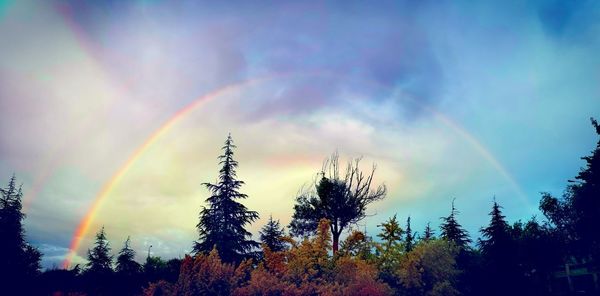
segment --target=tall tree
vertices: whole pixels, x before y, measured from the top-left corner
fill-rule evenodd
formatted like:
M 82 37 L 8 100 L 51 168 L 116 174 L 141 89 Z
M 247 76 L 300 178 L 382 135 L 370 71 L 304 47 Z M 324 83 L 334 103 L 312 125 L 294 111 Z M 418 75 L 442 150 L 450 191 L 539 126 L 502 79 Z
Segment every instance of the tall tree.
M 440 227 L 441 229 L 441 237 L 449 241 L 453 242 L 460 248 L 466 248 L 471 241 L 469 237 L 468 232 L 457 222 L 456 217 L 459 213 L 456 209 L 454 205 L 454 199 L 452 202 L 452 206 L 450 215 L 446 217 L 442 217 L 441 220 L 443 221 Z
M 482 253 L 486 256 L 497 257 L 506 252 L 509 242 L 511 241 L 510 228 L 501 211 L 501 208 L 495 200 L 493 204 L 492 210 L 489 214 L 491 218 L 490 223 L 488 226 L 481 229 L 482 238 L 479 239 L 479 243 Z
M 435 239 L 435 235 L 433 230 L 432 230 L 430 226 L 430 222 L 428 222 L 425 228 L 423 236 L 423 241 L 429 241 L 433 239 Z
M 199 233 L 199 239 L 194 245 L 194 252 L 199 253 L 207 253 L 216 248 L 222 260 L 226 262 L 238 262 L 249 255 L 252 250 L 260 245 L 251 239 L 251 233 L 244 229 L 246 225 L 253 222 L 259 217 L 257 212 L 248 210 L 245 206 L 237 201 L 248 197 L 238 191 L 245 182 L 237 180 L 236 169 L 239 163 L 233 159 L 235 146 L 230 133 L 222 149 L 224 153 L 219 158 L 219 163 L 222 167 L 219 172 L 219 178 L 217 184 L 203 183 L 212 194 L 206 199 L 208 206 L 203 208 L 200 213 L 200 220 L 197 226 Z
M 595 148 L 589 156 L 581 157 L 585 162 L 585 167 L 582 168 L 574 180 L 569 180 L 570 184 L 563 195 L 562 199 L 558 199 L 545 192 L 540 203 L 540 208 L 546 217 L 548 217 L 562 234 L 569 244 L 572 255 L 585 259 L 591 258 L 597 266 L 600 266 L 600 231 L 596 228 L 600 223 L 600 137 Z M 597 135 L 600 136 L 600 126 L 596 120 L 591 117 L 591 122 Z
M 267 246 L 271 251 L 277 252 L 285 250 L 285 243 L 281 239 L 285 236 L 285 232 L 283 228 L 280 224 L 279 220 L 274 220 L 271 215 L 266 225 L 265 224 L 259 232 L 261 242 Z
M 127 237 L 123 247 L 119 252 L 116 263 L 116 271 L 121 274 L 128 275 L 133 275 L 138 274 L 141 270 L 141 265 L 135 261 L 135 252 L 130 246 L 130 237 Z
M 405 252 L 409 252 L 413 249 L 414 245 L 414 234 L 412 233 L 411 224 L 411 220 L 410 215 L 407 219 L 406 229 L 405 244 Z
M 96 234 L 94 247 L 90 250 L 88 250 L 88 262 L 86 266 L 87 268 L 86 272 L 89 274 L 93 274 L 104 275 L 109 274 L 113 272 L 112 263 L 113 256 L 110 254 L 111 248 L 109 242 L 106 237 L 105 230 L 103 226 L 100 231 Z
M 297 197 L 290 228 L 293 235 L 301 236 L 315 233 L 319 222 L 322 218 L 329 219 L 333 243 L 333 253 L 337 253 L 339 246 L 339 238 L 344 229 L 351 225 L 355 224 L 366 216 L 366 207 L 373 202 L 383 199 L 386 195 L 386 185 L 380 185 L 373 189 L 372 184 L 376 168 L 374 164 L 370 172 L 365 173 L 359 168 L 360 157 L 348 163 L 344 175 L 340 174 L 339 154 L 335 153 L 326 160 L 313 189 L 306 190 Z
M 25 233 L 22 222 L 26 215 L 22 211 L 22 189 L 16 185 L 16 178 L 13 174 L 6 188 L 0 188 L 0 278 L 7 283 L 0 286 L 0 294 L 3 291 L 9 294 L 16 292 L 18 288 L 21 293 L 28 293 L 25 287 L 21 287 L 15 286 L 19 283 L 30 281 L 31 279 L 39 274 L 41 254 L 37 249 L 25 241 Z
M 479 244 L 486 267 L 485 272 L 487 276 L 485 277 L 486 285 L 489 289 L 485 294 L 492 295 L 513 295 L 518 291 L 514 290 L 520 288 L 519 281 L 519 271 L 515 260 L 518 255 L 515 243 L 511 234 L 511 229 L 501 211 L 501 208 L 494 199 L 492 210 L 489 214 L 491 218 L 488 226 L 481 229 L 482 238 L 479 239 Z M 506 283 L 513 283 L 507 286 Z

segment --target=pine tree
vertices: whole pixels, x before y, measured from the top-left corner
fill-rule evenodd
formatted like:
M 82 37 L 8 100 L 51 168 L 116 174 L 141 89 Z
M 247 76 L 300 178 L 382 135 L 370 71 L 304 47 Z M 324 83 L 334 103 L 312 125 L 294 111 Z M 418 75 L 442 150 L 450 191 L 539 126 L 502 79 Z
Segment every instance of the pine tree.
M 467 231 L 463 229 L 461 225 L 456 221 L 456 215 L 459 214 L 454 205 L 454 199 L 452 202 L 452 207 L 450 215 L 447 217 L 442 217 L 441 232 L 441 237 L 456 244 L 459 248 L 466 248 L 471 241 Z
M 27 282 L 39 274 L 41 254 L 37 249 L 25 241 L 25 234 L 22 223 L 25 216 L 22 212 L 22 199 L 23 193 L 21 187 L 17 187 L 16 182 L 16 178 L 13 174 L 6 188 L 0 188 L 1 197 L 0 198 L 0 278 L 7 283 L 0 287 L 0 292 L 12 293 L 19 289 L 20 293 L 26 293 L 28 287 L 17 287 L 18 282 Z
M 414 234 L 412 233 L 411 224 L 411 220 L 410 215 L 407 219 L 406 229 L 405 244 L 405 252 L 409 252 L 413 249 L 414 245 Z
M 422 240 L 427 242 L 428 241 L 435 239 L 435 235 L 433 230 L 431 229 L 430 224 L 429 222 L 428 222 L 424 231 L 424 234 Z
M 483 238 L 479 240 L 479 244 L 484 255 L 485 256 L 496 256 L 500 253 L 506 250 L 507 244 L 510 240 L 510 228 L 508 224 L 505 220 L 505 216 L 501 213 L 501 208 L 495 200 L 492 209 L 492 210 L 489 214 L 491 218 L 490 224 L 486 227 L 481 229 L 481 233 Z
M 494 288 L 486 292 L 490 295 L 513 295 L 517 292 L 512 290 L 519 284 L 519 277 L 516 260 L 518 254 L 513 240 L 511 234 L 511 229 L 501 211 L 501 208 L 495 200 L 492 209 L 489 214 L 491 217 L 490 224 L 486 227 L 480 230 L 482 237 L 479 242 L 485 264 L 485 273 L 488 275 L 484 278 L 487 282 L 485 286 Z M 506 283 L 512 283 L 512 285 L 506 285 Z
M 131 275 L 138 274 L 141 270 L 141 265 L 135 261 L 135 252 L 130 246 L 130 237 L 127 237 L 123 247 L 119 253 L 117 258 L 116 265 L 116 271 L 121 274 L 127 275 Z
M 394 244 L 400 241 L 402 236 L 403 231 L 400 226 L 397 220 L 396 215 L 392 217 L 378 226 L 382 227 L 382 231 L 377 236 L 384 241 L 388 248 Z
M 231 135 L 229 135 L 222 149 L 225 153 L 219 157 L 221 168 L 217 184 L 203 183 L 212 194 L 207 200 L 208 206 L 203 208 L 200 213 L 200 220 L 197 226 L 199 233 L 199 241 L 195 242 L 193 250 L 197 253 L 208 253 L 215 247 L 224 262 L 239 262 L 250 254 L 253 248 L 259 247 L 258 243 L 250 239 L 251 233 L 244 229 L 246 225 L 258 219 L 258 213 L 250 210 L 236 200 L 248 198 L 246 194 L 242 194 L 238 190 L 244 182 L 236 179 L 236 169 L 239 163 L 233 159 L 235 145 L 233 143 Z
M 112 262 L 113 257 L 114 256 L 110 255 L 111 248 L 107 239 L 106 236 L 104 227 L 102 227 L 100 231 L 96 235 L 94 248 L 88 251 L 88 262 L 86 266 L 87 268 L 86 272 L 89 274 L 103 275 L 113 273 Z
M 272 216 L 270 216 L 268 221 L 259 232 L 261 242 L 267 246 L 272 252 L 277 252 L 285 250 L 285 245 L 281 238 L 283 238 L 285 234 L 284 228 L 280 226 L 279 220 L 273 220 Z

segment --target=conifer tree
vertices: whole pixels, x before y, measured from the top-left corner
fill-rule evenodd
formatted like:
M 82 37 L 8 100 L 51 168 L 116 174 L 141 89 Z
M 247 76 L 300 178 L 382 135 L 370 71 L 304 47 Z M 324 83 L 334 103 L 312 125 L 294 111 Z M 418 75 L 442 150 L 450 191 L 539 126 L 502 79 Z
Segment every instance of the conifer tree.
M 29 281 L 39 274 L 41 254 L 37 249 L 26 242 L 22 222 L 26 215 L 22 212 L 22 201 L 23 193 L 21 187 L 16 185 L 16 178 L 13 174 L 6 188 L 0 188 L 0 277 L 6 284 L 0 286 L 0 295 L 2 291 L 10 294 L 16 292 L 18 288 L 21 293 L 27 293 L 26 287 L 18 287 L 17 284 L 24 281 Z
M 270 216 L 268 221 L 259 232 L 261 242 L 267 246 L 271 251 L 276 252 L 285 250 L 285 243 L 281 240 L 285 234 L 284 228 L 280 226 L 279 220 L 273 220 L 272 216 Z
M 89 274 L 105 275 L 113 272 L 112 263 L 113 256 L 110 254 L 111 248 L 107 239 L 106 236 L 104 227 L 102 227 L 100 231 L 96 234 L 95 243 L 94 247 L 90 250 L 88 250 L 88 262 L 86 266 L 87 268 L 86 272 Z
M 501 213 L 501 208 L 495 200 L 492 209 L 492 210 L 489 214 L 491 217 L 490 224 L 486 227 L 481 229 L 482 238 L 478 241 L 484 256 L 497 256 L 506 251 L 507 245 L 511 239 L 510 236 L 510 228 L 508 224 L 505 220 L 505 216 Z
M 430 222 L 428 222 L 425 228 L 424 233 L 422 240 L 425 241 L 429 241 L 433 239 L 435 239 L 435 235 L 433 230 L 432 230 L 430 226 Z
M 406 229 L 405 244 L 405 252 L 409 252 L 413 249 L 414 245 L 414 236 L 412 232 L 411 225 L 411 220 L 410 215 L 407 219 Z
M 219 178 L 217 184 L 203 183 L 212 194 L 207 199 L 208 206 L 203 208 L 200 213 L 200 220 L 197 226 L 199 233 L 199 239 L 194 245 L 194 252 L 199 253 L 207 253 L 216 248 L 223 262 L 239 262 L 250 254 L 253 249 L 260 245 L 251 239 L 251 233 L 246 230 L 245 226 L 259 218 L 257 212 L 248 210 L 245 206 L 237 201 L 248 197 L 238 191 L 245 182 L 237 180 L 236 169 L 239 163 L 233 159 L 235 146 L 230 134 L 222 148 L 224 152 L 219 158 L 219 162 L 222 167 L 219 172 Z
M 484 280 L 487 282 L 485 286 L 494 288 L 487 291 L 488 295 L 513 295 L 518 291 L 513 291 L 515 287 L 519 286 L 519 277 L 516 260 L 518 254 L 513 240 L 511 234 L 511 230 L 502 213 L 501 208 L 495 200 L 492 209 L 489 215 L 491 216 L 490 223 L 487 227 L 481 229 L 482 238 L 479 240 L 479 244 L 485 264 L 485 270 L 486 276 Z M 504 283 L 512 283 L 512 285 L 507 285 Z
M 141 265 L 135 261 L 135 252 L 130 246 L 130 237 L 127 238 L 122 249 L 119 251 L 116 263 L 116 271 L 121 274 L 127 275 L 131 275 L 138 274 L 141 270 Z
M 379 225 L 383 229 L 377 236 L 382 239 L 388 248 L 394 244 L 400 241 L 403 232 L 398 222 L 395 214 L 394 216 Z
M 456 244 L 460 248 L 466 248 L 471 241 L 467 231 L 463 229 L 461 225 L 456 221 L 456 215 L 459 214 L 454 205 L 454 199 L 452 202 L 452 207 L 450 215 L 446 217 L 442 217 L 441 220 L 443 221 L 440 227 L 441 229 L 441 237 L 447 240 Z

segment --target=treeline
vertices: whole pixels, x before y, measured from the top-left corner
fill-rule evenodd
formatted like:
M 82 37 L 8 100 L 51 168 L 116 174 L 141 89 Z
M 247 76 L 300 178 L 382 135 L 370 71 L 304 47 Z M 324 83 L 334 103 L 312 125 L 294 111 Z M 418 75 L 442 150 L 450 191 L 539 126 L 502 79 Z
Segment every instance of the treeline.
M 540 202 L 541 220 L 534 218 L 509 224 L 502 212 L 502 208 L 494 199 L 488 212 L 490 223 L 481 229 L 477 241 L 461 225 L 459 212 L 452 201 L 448 215 L 441 218 L 440 229 L 434 230 L 429 224 L 420 232 L 413 230 L 409 216 L 401 223 L 395 215 L 378 226 L 379 231 L 374 238 L 352 227 L 365 217 L 367 206 L 386 197 L 386 186 L 374 184 L 375 166 L 366 171 L 361 170 L 359 158 L 342 167 L 336 153 L 326 160 L 313 185 L 303 190 L 296 198 L 292 220 L 287 229 L 271 217 L 259 232 L 260 242 L 255 242 L 246 227 L 258 218 L 258 213 L 248 209 L 238 201 L 248 197 L 239 191 L 244 182 L 237 179 L 233 139 L 228 136 L 219 159 L 221 167 L 217 183 L 204 183 L 210 193 L 206 206 L 199 212 L 198 240 L 193 243 L 194 254 L 167 261 L 148 255 L 145 264 L 136 263 L 129 237 L 114 258 L 103 227 L 97 234 L 94 246 L 88 252 L 88 264 L 67 270 L 50 270 L 40 273 L 40 252 L 26 243 L 21 222 L 24 217 L 20 204 L 22 194 L 13 177 L 2 193 L 0 213 L 1 279 L 9 279 L 0 286 L 11 294 L 72 295 L 400 295 L 564 295 L 577 293 L 599 294 L 597 277 L 600 265 L 600 178 L 600 140 L 591 155 L 582 158 L 587 165 L 568 184 L 561 198 L 543 192 Z M 574 282 L 561 271 L 578 264 L 585 267 L 586 272 L 597 275 L 594 280 Z M 592 118 L 592 125 L 600 137 L 600 125 Z

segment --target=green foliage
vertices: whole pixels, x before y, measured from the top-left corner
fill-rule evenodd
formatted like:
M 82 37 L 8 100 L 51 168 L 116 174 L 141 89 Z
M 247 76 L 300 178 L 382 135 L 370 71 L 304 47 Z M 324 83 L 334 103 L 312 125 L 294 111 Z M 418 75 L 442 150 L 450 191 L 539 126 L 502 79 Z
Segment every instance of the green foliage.
M 406 234 L 404 243 L 405 245 L 405 252 L 409 252 L 413 249 L 414 245 L 414 236 L 416 236 L 412 233 L 411 224 L 411 220 L 410 215 L 407 219 L 406 230 Z
M 429 241 L 433 239 L 435 239 L 435 234 L 431 227 L 430 226 L 430 222 L 428 222 L 424 231 L 423 234 L 422 240 L 425 241 Z
M 199 241 L 195 242 L 193 250 L 197 253 L 206 253 L 216 248 L 221 256 L 222 260 L 226 262 L 239 262 L 250 254 L 253 248 L 258 247 L 258 243 L 250 239 L 251 233 L 244 229 L 246 225 L 258 219 L 258 213 L 250 210 L 236 200 L 248 198 L 246 194 L 239 193 L 239 189 L 244 182 L 236 179 L 236 170 L 238 163 L 233 158 L 235 146 L 230 134 L 222 148 L 225 153 L 218 158 L 222 167 L 219 172 L 219 180 L 217 184 L 203 183 L 212 194 L 207 200 L 208 207 L 204 207 L 200 213 L 200 220 L 197 226 L 199 233 Z
M 459 273 L 456 264 L 456 257 L 459 250 L 453 243 L 443 240 L 431 240 L 426 242 L 421 242 L 410 252 L 403 256 L 396 273 L 400 281 L 402 289 L 399 293 L 405 295 L 413 295 L 444 296 L 459 295 L 459 291 L 455 287 L 456 278 Z
M 270 216 L 268 221 L 259 232 L 261 242 L 267 246 L 271 250 L 275 252 L 281 251 L 285 249 L 285 243 L 281 240 L 285 235 L 285 231 L 280 225 L 279 220 L 273 220 L 272 216 Z
M 371 188 L 375 167 L 367 174 L 363 173 L 359 168 L 360 158 L 348 164 L 344 176 L 340 175 L 339 155 L 335 152 L 325 163 L 318 179 L 314 185 L 314 190 L 305 191 L 297 197 L 290 228 L 293 235 L 300 236 L 314 234 L 321 219 L 327 219 L 332 222 L 330 228 L 333 240 L 333 252 L 337 253 L 339 246 L 339 238 L 344 229 L 351 225 L 356 223 L 364 218 L 366 214 L 366 207 L 373 202 L 383 199 L 386 194 L 386 187 L 381 185 L 372 190 Z
M 399 280 L 395 274 L 405 250 L 404 244 L 402 242 L 402 235 L 403 231 L 400 226 L 395 215 L 384 222 L 377 226 L 381 227 L 381 231 L 377 236 L 382 239 L 382 243 L 375 243 L 375 263 L 382 279 L 393 288 L 399 288 Z

